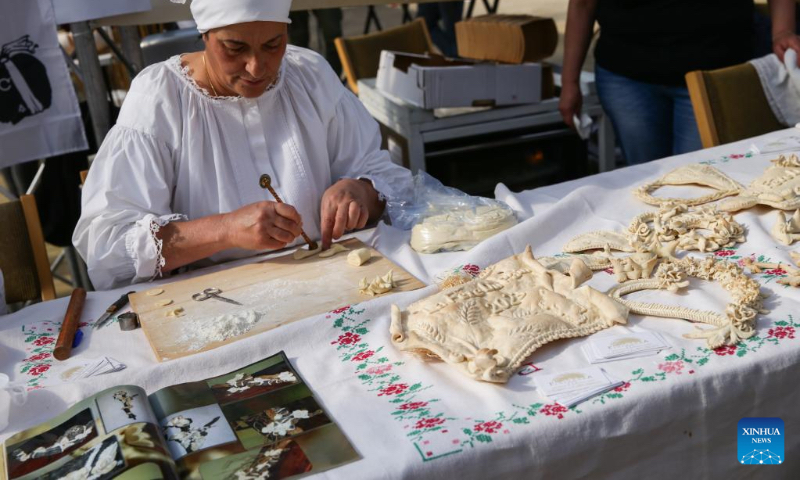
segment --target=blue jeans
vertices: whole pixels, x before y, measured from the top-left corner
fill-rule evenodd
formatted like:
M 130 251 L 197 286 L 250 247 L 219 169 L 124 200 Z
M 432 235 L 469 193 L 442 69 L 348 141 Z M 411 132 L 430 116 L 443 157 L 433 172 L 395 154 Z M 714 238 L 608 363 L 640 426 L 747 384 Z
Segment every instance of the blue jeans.
M 595 71 L 597 92 L 603 108 L 613 124 L 617 140 L 629 165 L 642 163 L 657 159 L 701 149 L 702 145 L 687 87 L 667 86 L 636 81 L 624 76 L 613 73 L 596 64 Z
M 458 54 L 455 31 L 455 24 L 462 19 L 464 6 L 463 1 L 453 2 L 422 3 L 418 5 L 418 17 L 424 18 L 432 40 L 435 45 L 439 48 L 446 57 L 457 57 Z

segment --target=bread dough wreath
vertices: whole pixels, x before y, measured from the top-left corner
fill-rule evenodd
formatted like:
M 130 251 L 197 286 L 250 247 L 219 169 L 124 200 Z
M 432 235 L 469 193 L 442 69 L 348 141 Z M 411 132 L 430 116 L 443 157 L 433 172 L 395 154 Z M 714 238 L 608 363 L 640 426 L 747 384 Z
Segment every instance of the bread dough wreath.
M 656 180 L 638 187 L 633 193 L 639 199 L 650 205 L 680 204 L 681 205 L 694 206 L 712 202 L 727 197 L 736 195 L 745 190 L 743 186 L 717 169 L 708 165 L 690 164 L 676 169 Z M 665 198 L 655 197 L 651 194 L 659 188 L 668 185 L 674 186 L 687 185 L 697 185 L 706 186 L 717 190 L 716 192 L 692 199 L 678 198 Z
M 717 327 L 684 335 L 687 338 L 705 338 L 709 349 L 719 348 L 724 345 L 736 345 L 740 340 L 752 337 L 756 332 L 756 315 L 768 313 L 762 306 L 763 297 L 758 282 L 746 276 L 743 271 L 737 264 L 708 257 L 704 259 L 687 257 L 680 260 L 668 260 L 661 263 L 653 279 L 640 279 L 627 282 L 612 288 L 608 294 L 628 307 L 631 313 L 669 318 L 677 318 L 699 323 L 704 323 Z M 637 291 L 662 289 L 675 292 L 690 285 L 687 276 L 717 282 L 733 296 L 733 302 L 729 304 L 724 315 L 718 313 L 693 309 L 682 306 L 675 306 L 628 301 L 623 296 Z

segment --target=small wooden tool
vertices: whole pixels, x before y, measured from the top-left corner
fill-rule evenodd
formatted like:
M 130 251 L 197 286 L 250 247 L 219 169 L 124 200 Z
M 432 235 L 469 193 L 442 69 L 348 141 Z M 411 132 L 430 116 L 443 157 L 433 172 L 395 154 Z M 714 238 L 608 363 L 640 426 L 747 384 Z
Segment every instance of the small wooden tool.
M 284 203 L 278 194 L 271 185 L 271 177 L 267 174 L 262 174 L 259 180 L 259 183 L 261 187 L 270 191 L 270 192 L 278 203 Z M 318 248 L 318 245 L 315 241 L 311 240 L 303 230 L 301 230 L 301 235 L 306 243 L 308 244 L 309 250 L 314 250 Z
M 74 289 L 64 318 L 53 354 L 56 359 L 62 361 L 67 360 L 70 356 L 74 339 L 85 302 L 87 293 L 82 287 Z

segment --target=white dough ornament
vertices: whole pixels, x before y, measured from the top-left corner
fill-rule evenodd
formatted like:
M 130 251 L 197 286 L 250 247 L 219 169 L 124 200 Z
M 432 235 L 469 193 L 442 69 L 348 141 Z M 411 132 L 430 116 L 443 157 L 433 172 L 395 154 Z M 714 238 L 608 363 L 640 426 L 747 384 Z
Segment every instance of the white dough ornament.
M 800 240 L 800 208 L 791 217 L 787 218 L 787 215 L 782 211 L 777 211 L 777 216 L 778 220 L 771 232 L 774 239 L 784 245 L 788 246 L 796 241 Z
M 347 263 L 352 266 L 359 267 L 363 265 L 370 260 L 371 256 L 371 251 L 367 248 L 360 248 L 350 252 L 347 257 Z
M 724 345 L 736 345 L 740 340 L 752 337 L 756 332 L 756 318 L 759 313 L 764 314 L 769 312 L 763 308 L 762 302 L 765 297 L 761 292 L 758 282 L 748 277 L 737 264 L 708 257 L 704 259 L 688 257 L 680 260 L 667 260 L 658 267 L 654 278 L 630 281 L 612 288 L 608 293 L 628 307 L 631 313 L 668 318 L 675 318 L 712 325 L 716 328 L 698 331 L 684 335 L 687 338 L 705 338 L 709 349 L 719 348 Z M 664 305 L 629 301 L 621 298 L 625 295 L 642 290 L 667 290 L 673 293 L 689 286 L 688 276 L 720 283 L 723 288 L 731 294 L 733 301 L 727 306 L 725 316 L 714 312 L 697 310 L 681 306 Z
M 767 168 L 762 176 L 755 180 L 742 192 L 735 198 L 727 199 L 719 203 L 719 210 L 734 212 L 750 208 L 759 204 L 770 206 L 777 209 L 791 211 L 800 208 L 800 159 L 797 155 L 793 154 L 788 158 L 782 155 L 778 159 L 772 160 L 773 165 Z
M 580 259 L 573 259 L 570 275 L 546 268 L 533 257 L 531 247 L 520 253 L 488 267 L 476 279 L 443 291 L 412 304 L 405 311 L 393 305 L 390 329 L 393 343 L 400 349 L 417 355 L 424 360 L 441 359 L 475 380 L 504 384 L 522 364 L 542 345 L 563 338 L 582 337 L 627 321 L 628 311 L 621 303 L 581 283 L 591 277 L 591 272 Z
M 744 267 L 749 269 L 754 274 L 758 274 L 765 270 L 783 270 L 787 274 L 778 279 L 777 283 L 784 285 L 795 287 L 800 287 L 800 268 L 795 268 L 786 264 L 779 263 L 757 262 L 749 258 L 744 258 L 742 261 Z M 800 267 L 800 253 L 796 252 L 790 252 L 790 255 L 797 266 Z
M 650 205 L 679 204 L 689 206 L 700 205 L 738 194 L 744 190 L 743 186 L 717 169 L 708 165 L 690 164 L 676 169 L 656 180 L 640 186 L 633 192 L 636 197 Z M 689 185 L 699 185 L 709 187 L 717 191 L 695 199 L 655 197 L 651 194 L 659 188 L 668 185 L 674 186 Z
M 381 277 L 379 276 L 374 278 L 371 282 L 366 279 L 368 278 L 362 278 L 359 284 L 359 291 L 362 295 L 375 296 L 390 292 L 394 287 L 393 276 L 393 272 L 391 269 L 388 273 Z

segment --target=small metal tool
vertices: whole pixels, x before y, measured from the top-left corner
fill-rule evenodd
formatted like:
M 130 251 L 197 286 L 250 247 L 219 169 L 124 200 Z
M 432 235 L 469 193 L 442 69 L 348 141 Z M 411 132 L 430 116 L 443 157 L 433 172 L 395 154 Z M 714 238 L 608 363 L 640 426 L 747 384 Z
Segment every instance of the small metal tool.
M 260 176 L 259 183 L 262 188 L 270 191 L 270 192 L 278 203 L 284 203 L 278 194 L 271 185 L 271 178 L 268 174 L 264 174 Z M 308 244 L 309 250 L 314 250 L 318 248 L 317 242 L 311 240 L 303 230 L 301 230 L 301 235 L 306 243 Z
M 136 329 L 140 327 L 138 316 L 135 312 L 129 312 L 118 315 L 118 321 L 121 331 L 131 331 Z
M 102 314 L 100 318 L 93 324 L 93 329 L 97 329 L 102 328 L 106 326 L 111 323 L 113 315 L 127 305 L 129 301 L 129 295 L 135 293 L 134 290 L 123 295 Z
M 192 299 L 196 301 L 204 301 L 212 298 L 221 301 L 241 306 L 242 304 L 234 300 L 227 298 L 218 295 L 223 292 L 218 288 L 207 288 L 203 292 L 197 293 L 192 296 Z

